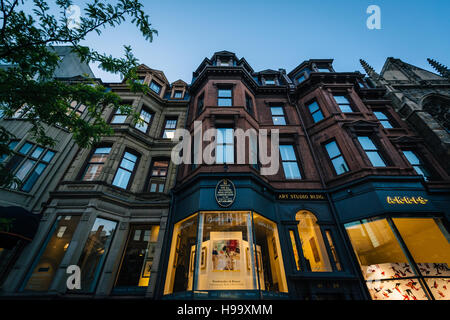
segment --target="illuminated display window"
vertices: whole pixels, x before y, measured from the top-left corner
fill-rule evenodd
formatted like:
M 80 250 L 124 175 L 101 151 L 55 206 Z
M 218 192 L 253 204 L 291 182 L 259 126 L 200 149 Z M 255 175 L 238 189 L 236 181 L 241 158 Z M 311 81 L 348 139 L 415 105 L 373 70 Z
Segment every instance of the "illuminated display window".
M 127 244 L 114 289 L 126 287 L 147 287 L 151 276 L 151 270 L 155 254 L 157 241 L 159 232 L 159 226 L 151 225 L 134 225 L 131 228 L 128 238 Z
M 62 261 L 69 246 L 80 219 L 80 216 L 63 215 L 58 217 L 50 232 L 48 237 L 43 245 L 43 249 L 33 265 L 30 269 L 33 272 L 27 276 L 21 289 L 27 291 L 48 291 L 61 262 Z
M 296 220 L 299 221 L 298 226 L 298 231 L 301 243 L 303 253 L 308 271 L 319 272 L 333 272 L 327 252 L 320 228 L 317 223 L 317 219 L 311 211 L 302 210 L 296 214 Z
M 259 290 L 274 292 L 287 292 L 287 286 L 276 224 L 256 213 L 236 211 L 201 212 L 175 224 L 170 253 L 168 270 L 166 280 L 164 294 L 170 294 L 182 291 L 202 290 L 206 291 L 219 290 Z
M 450 300 L 450 291 L 447 287 L 450 276 L 450 252 L 449 235 L 439 219 L 427 218 L 388 218 L 390 219 L 365 220 L 349 223 L 345 226 L 355 252 L 372 299 L 377 300 L 417 300 L 437 299 Z

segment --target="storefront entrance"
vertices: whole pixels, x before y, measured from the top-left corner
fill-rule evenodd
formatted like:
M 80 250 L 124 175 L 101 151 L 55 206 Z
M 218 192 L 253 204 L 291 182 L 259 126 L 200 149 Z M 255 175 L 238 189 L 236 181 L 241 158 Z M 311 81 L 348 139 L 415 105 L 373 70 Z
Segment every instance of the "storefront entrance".
M 288 292 L 277 226 L 275 223 L 252 211 L 209 211 L 197 213 L 175 224 L 173 234 L 164 292 L 165 295 L 174 295 L 181 294 L 191 291 L 202 291 L 206 296 L 210 292 L 229 291 L 244 292 L 269 292 L 281 295 Z

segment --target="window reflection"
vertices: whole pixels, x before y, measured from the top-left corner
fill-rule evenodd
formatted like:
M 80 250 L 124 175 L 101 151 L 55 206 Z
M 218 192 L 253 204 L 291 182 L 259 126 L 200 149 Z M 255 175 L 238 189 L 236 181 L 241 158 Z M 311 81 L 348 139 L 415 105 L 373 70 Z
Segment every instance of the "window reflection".
M 373 300 L 424 300 L 428 299 L 410 261 L 408 260 L 389 223 L 386 219 L 380 219 L 378 220 L 366 220 L 350 223 L 345 225 L 347 232 L 349 236 L 362 270 L 363 275 L 367 282 L 367 286 Z
M 196 243 L 197 227 L 198 221 L 197 214 L 192 216 L 175 224 L 173 234 L 168 267 L 166 280 L 164 294 L 179 292 L 188 290 L 188 274 L 190 266 L 192 248 Z
M 328 256 L 320 228 L 317 223 L 317 218 L 309 211 L 304 210 L 296 213 L 296 220 L 298 220 L 298 231 L 301 242 L 303 254 L 309 271 L 331 272 L 332 268 Z
M 24 290 L 31 291 L 47 291 L 49 288 L 58 269 L 60 264 L 66 253 L 81 216 L 74 216 L 66 215 L 64 216 L 58 216 L 57 221 L 56 221 L 44 246 L 45 248 L 40 256 L 38 256 L 31 269 L 33 270 L 31 275 L 26 279 Z
M 90 293 L 94 291 L 105 259 L 110 246 L 117 223 L 112 221 L 101 218 L 96 218 L 96 219 L 85 244 L 83 251 L 77 264 L 81 270 L 81 291 Z
M 281 247 L 279 243 L 278 232 L 276 224 L 265 218 L 255 213 L 253 217 L 255 240 L 257 251 L 257 269 L 259 273 L 259 277 L 260 289 L 265 291 L 288 292 L 284 267 L 282 261 Z

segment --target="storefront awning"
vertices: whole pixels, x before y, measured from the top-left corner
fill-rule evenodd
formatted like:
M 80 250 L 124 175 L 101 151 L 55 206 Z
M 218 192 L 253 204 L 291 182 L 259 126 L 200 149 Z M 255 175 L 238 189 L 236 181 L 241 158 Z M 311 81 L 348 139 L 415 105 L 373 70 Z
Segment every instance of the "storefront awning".
M 15 245 L 15 243 L 19 240 L 31 241 L 36 233 L 39 223 L 39 216 L 30 212 L 23 208 L 15 206 L 8 207 L 0 207 L 0 247 L 7 248 Z

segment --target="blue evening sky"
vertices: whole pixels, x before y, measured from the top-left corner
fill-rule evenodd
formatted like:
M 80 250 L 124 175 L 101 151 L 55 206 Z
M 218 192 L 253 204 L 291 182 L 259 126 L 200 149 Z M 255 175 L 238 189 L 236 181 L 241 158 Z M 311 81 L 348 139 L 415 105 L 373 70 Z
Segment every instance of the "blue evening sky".
M 228 50 L 236 53 L 238 57 L 245 57 L 255 71 L 284 68 L 289 72 L 304 60 L 315 58 L 333 58 L 336 71 L 363 71 L 358 61 L 362 57 L 380 73 L 386 57 L 394 57 L 432 71 L 425 58 L 433 58 L 450 67 L 450 17 L 450 0 L 370 0 L 293 0 L 268 1 L 240 0 L 152 1 L 142 0 L 154 27 L 160 32 L 152 43 L 146 42 L 139 33 L 138 29 L 128 22 L 114 29 L 107 29 L 100 37 L 95 34 L 88 37 L 84 43 L 102 52 L 110 53 L 114 56 L 121 56 L 125 44 L 131 45 L 135 54 L 141 62 L 152 68 L 164 71 L 170 83 L 180 78 L 190 84 L 193 72 L 205 57 L 211 57 L 215 51 Z M 367 15 L 366 10 L 369 5 L 378 5 L 381 10 L 381 30 L 369 30 L 366 26 Z M 105 81 L 117 81 L 119 76 L 106 73 L 93 66 L 94 73 Z M 83 1 L 73 1 L 82 7 Z

